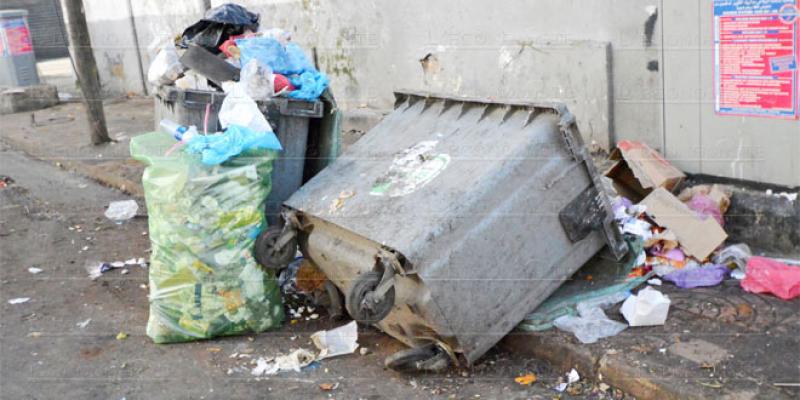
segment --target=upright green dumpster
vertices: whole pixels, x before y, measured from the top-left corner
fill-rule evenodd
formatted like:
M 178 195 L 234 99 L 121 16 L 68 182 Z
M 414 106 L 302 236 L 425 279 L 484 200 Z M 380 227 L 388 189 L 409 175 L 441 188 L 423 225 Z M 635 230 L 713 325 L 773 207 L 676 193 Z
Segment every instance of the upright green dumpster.
M 217 166 L 202 165 L 199 155 L 179 151 L 164 155 L 177 142 L 169 135 L 159 131 L 132 138 L 131 156 L 147 165 L 142 178 L 149 218 L 149 231 L 152 247 L 149 276 L 150 310 L 147 333 L 156 343 L 177 342 L 248 333 L 256 333 L 280 326 L 284 317 L 280 293 L 274 274 L 259 269 L 252 253 L 254 240 L 265 227 L 264 203 L 270 192 L 272 163 L 277 154 L 269 150 L 252 150 Z

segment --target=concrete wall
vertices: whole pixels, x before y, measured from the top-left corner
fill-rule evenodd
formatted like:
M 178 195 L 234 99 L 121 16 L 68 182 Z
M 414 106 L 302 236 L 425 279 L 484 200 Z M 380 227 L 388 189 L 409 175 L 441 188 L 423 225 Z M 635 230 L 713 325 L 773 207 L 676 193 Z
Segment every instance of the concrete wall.
M 689 171 L 756 181 L 761 181 L 795 186 L 800 185 L 800 121 L 763 118 L 717 115 L 714 110 L 714 93 L 713 0 L 671 0 L 664 2 L 664 43 L 665 127 L 666 155 L 678 166 Z
M 566 102 L 577 116 L 585 138 L 600 148 L 622 139 L 641 140 L 662 151 L 685 170 L 800 186 L 800 167 L 797 160 L 800 132 L 798 122 L 713 116 L 713 104 L 702 96 L 711 91 L 710 0 L 508 0 L 501 2 L 470 0 L 456 3 L 413 0 L 241 0 L 241 4 L 261 14 L 262 26 L 282 27 L 293 32 L 295 41 L 316 54 L 321 69 L 331 77 L 333 89 L 342 108 L 353 113 L 390 110 L 393 90 L 405 89 L 501 99 L 554 100 Z M 110 92 L 143 92 L 138 75 L 126 0 L 85 0 L 103 81 Z M 151 1 L 132 0 L 140 46 L 145 47 L 155 38 L 178 33 L 202 14 L 202 0 Z M 691 49 L 662 47 L 663 42 L 676 36 L 701 40 Z M 745 153 L 754 147 L 762 152 L 757 160 Z M 756 135 L 759 130 L 778 131 L 770 136 Z M 141 51 L 145 68 L 150 62 L 146 51 Z M 226 1 L 211 0 L 212 7 Z

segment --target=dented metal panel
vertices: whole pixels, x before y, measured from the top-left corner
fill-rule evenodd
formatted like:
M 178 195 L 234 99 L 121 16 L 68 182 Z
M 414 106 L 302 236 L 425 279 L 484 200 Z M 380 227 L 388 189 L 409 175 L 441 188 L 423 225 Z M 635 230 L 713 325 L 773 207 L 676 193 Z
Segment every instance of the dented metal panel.
M 558 214 L 592 185 L 598 187 L 599 177 L 590 161 L 571 114 L 562 106 L 525 103 L 500 103 L 399 92 L 395 110 L 335 162 L 300 189 L 284 204 L 302 213 L 314 228 L 306 232 L 305 254 L 325 271 L 346 294 L 354 277 L 374 269 L 379 249 L 394 251 L 404 260 L 406 274 L 398 279 L 398 293 L 392 313 L 378 325 L 392 335 L 413 346 L 421 340 L 435 340 L 448 345 L 470 363 L 482 355 L 603 246 L 607 240 L 618 253 L 626 251 L 611 225 L 610 208 L 604 196 L 597 196 L 601 218 L 582 218 L 594 224 L 595 231 L 573 225 L 567 233 Z M 360 253 L 358 257 L 341 253 Z

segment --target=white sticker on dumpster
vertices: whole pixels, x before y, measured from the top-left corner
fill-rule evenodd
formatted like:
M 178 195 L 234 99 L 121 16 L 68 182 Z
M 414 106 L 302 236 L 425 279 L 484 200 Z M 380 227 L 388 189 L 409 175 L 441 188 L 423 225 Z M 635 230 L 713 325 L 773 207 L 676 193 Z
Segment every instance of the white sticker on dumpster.
M 370 195 L 379 196 L 398 197 L 407 195 L 414 192 L 431 181 L 447 167 L 451 159 L 448 154 L 438 154 L 433 151 L 439 141 L 422 141 L 396 155 L 394 160 L 387 173 L 377 180 L 370 191 Z

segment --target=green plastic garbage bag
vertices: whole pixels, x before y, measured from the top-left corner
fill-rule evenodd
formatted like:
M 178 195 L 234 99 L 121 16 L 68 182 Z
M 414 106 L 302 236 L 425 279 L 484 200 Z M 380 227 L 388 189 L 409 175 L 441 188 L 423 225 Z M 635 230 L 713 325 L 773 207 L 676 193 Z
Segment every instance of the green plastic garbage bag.
M 266 224 L 263 213 L 265 200 L 270 190 L 270 176 L 275 153 L 270 150 L 249 151 L 218 166 L 204 166 L 199 156 L 177 151 L 166 157 L 167 150 L 177 142 L 168 135 L 160 132 L 152 132 L 131 139 L 131 155 L 147 165 L 142 179 L 149 217 L 149 231 L 152 247 L 149 276 L 150 310 L 147 333 L 156 343 L 169 343 L 248 333 L 256 333 L 280 326 L 284 318 L 280 292 L 274 275 L 259 268 L 252 254 L 255 239 Z

